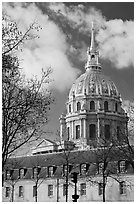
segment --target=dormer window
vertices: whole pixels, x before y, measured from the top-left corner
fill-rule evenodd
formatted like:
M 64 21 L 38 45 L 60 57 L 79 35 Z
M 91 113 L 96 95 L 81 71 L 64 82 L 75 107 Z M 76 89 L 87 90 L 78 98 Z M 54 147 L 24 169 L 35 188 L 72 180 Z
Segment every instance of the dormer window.
M 21 178 L 19 179 L 24 178 L 26 171 L 26 169 L 22 168 L 20 169 L 19 170 L 19 178 Z
M 94 111 L 95 109 L 95 105 L 94 101 L 91 101 L 90 104 L 90 111 Z
M 70 173 L 72 169 L 72 165 L 68 165 L 68 166 L 67 165 L 63 165 L 63 176 L 66 176 L 67 174 L 67 172 L 69 174 Z M 68 167 L 68 172 L 67 171 L 67 167 Z
M 124 160 L 118 162 L 118 167 L 119 173 L 125 173 L 126 169 L 126 161 L 122 161 Z
M 104 111 L 107 112 L 108 110 L 108 102 L 106 100 L 104 103 Z
M 103 174 L 104 165 L 105 164 L 101 162 L 101 163 L 98 164 L 98 174 Z
M 77 111 L 80 111 L 81 109 L 81 103 L 79 102 L 77 102 Z
M 82 163 L 84 164 L 80 164 L 80 173 L 81 175 L 85 175 L 88 171 L 89 168 L 89 164 Z
M 48 167 L 48 177 L 52 177 L 54 174 L 56 170 L 56 167 L 55 166 L 52 166 Z
M 6 178 L 7 180 L 11 179 L 12 173 L 13 175 L 13 170 L 6 170 Z
M 33 170 L 33 178 L 37 178 L 40 172 L 41 168 L 37 167 L 34 167 Z

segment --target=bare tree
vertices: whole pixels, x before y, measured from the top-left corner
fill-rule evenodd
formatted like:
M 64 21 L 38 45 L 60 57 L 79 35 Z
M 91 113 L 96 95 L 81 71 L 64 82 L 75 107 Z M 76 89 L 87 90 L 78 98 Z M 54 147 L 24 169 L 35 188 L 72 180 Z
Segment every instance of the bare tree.
M 15 22 L 11 21 L 5 16 L 3 16 L 2 33 L 3 50 L 2 53 L 2 129 L 3 133 L 2 146 L 2 163 L 4 168 L 7 158 L 23 145 L 30 141 L 37 139 L 42 126 L 47 123 L 48 119 L 47 112 L 50 106 L 54 99 L 53 98 L 50 91 L 48 91 L 48 85 L 50 81 L 49 76 L 52 71 L 49 67 L 46 71 L 42 70 L 42 74 L 41 79 L 34 78 L 27 80 L 21 75 L 18 58 L 14 55 L 14 51 L 19 48 L 19 47 L 25 40 L 34 38 L 30 31 L 35 28 L 33 23 L 28 29 L 24 35 L 19 31 Z

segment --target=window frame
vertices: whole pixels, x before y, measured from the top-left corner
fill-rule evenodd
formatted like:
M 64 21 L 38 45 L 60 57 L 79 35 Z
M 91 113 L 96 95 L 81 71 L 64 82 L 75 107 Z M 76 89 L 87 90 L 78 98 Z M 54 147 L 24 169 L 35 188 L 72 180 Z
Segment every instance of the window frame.
M 53 195 L 53 186 L 54 185 L 50 184 L 48 186 L 48 197 L 54 196 Z
M 104 101 L 104 111 L 107 112 L 109 111 L 109 106 L 108 101 Z
M 76 135 L 75 133 L 76 139 L 80 139 L 80 125 L 76 125 L 75 127 L 76 131 Z
M 55 167 L 53 166 L 49 166 L 48 169 L 48 177 L 52 177 L 53 176 L 55 171 Z
M 68 184 L 65 184 L 67 183 L 63 184 L 63 196 L 66 196 L 66 185 Z
M 86 173 L 87 173 L 89 168 L 89 164 L 85 163 L 81 163 L 83 164 L 80 164 L 80 175 L 86 175 Z
M 103 183 L 98 183 L 98 193 L 99 195 L 103 195 Z
M 109 140 L 111 136 L 111 128 L 109 124 L 105 124 L 104 127 L 104 138 L 107 140 Z M 108 134 L 108 138 L 107 136 Z M 107 134 L 107 132 L 108 132 L 108 133 Z
M 10 192 L 11 190 L 11 189 L 8 185 L 5 190 L 5 197 L 8 198 L 10 197 L 10 193 L 12 192 Z
M 33 178 L 37 178 L 39 175 L 41 168 L 39 167 L 33 167 Z
M 99 162 L 98 165 L 98 174 L 103 174 L 104 164 L 103 162 Z
M 120 195 L 126 195 L 126 182 L 125 181 L 121 181 L 119 184 L 119 189 Z
M 95 102 L 94 101 L 90 101 L 90 111 L 95 111 Z
M 115 106 L 115 112 L 118 112 L 118 103 L 116 101 Z
M 33 197 L 37 196 L 36 195 L 37 188 L 35 184 L 33 187 Z
M 7 169 L 9 170 L 6 170 L 6 180 L 10 180 L 11 178 L 11 170 Z
M 89 124 L 89 139 L 91 140 L 95 140 L 96 138 L 96 124 Z M 90 133 L 93 132 L 93 134 Z M 91 137 L 91 135 L 92 135 L 92 136 Z
M 24 187 L 23 186 L 19 186 L 19 197 L 24 197 Z
M 69 104 L 68 109 L 69 113 L 73 112 L 72 111 L 71 108 L 71 104 Z
M 119 173 L 123 174 L 122 173 L 124 174 L 126 171 L 126 161 L 124 160 L 122 160 L 118 162 L 118 167 Z
M 67 138 L 69 141 L 70 135 L 70 127 L 68 125 L 67 130 Z
M 19 171 L 19 177 L 20 179 L 24 178 L 25 174 L 25 169 L 24 168 L 20 168 Z M 22 171 L 23 169 L 23 173 Z
M 81 196 L 85 196 L 86 194 L 86 183 L 81 183 L 80 186 L 80 194 Z
M 81 109 L 81 104 L 78 100 L 77 105 L 77 111 L 80 111 Z

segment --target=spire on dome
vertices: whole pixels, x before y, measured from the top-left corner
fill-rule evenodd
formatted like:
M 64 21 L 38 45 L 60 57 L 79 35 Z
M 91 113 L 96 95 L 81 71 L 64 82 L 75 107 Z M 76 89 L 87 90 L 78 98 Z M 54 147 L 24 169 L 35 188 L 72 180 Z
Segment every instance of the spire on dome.
M 92 21 L 91 36 L 91 41 L 90 46 L 89 46 L 87 51 L 88 59 L 86 64 L 85 67 L 86 70 L 90 69 L 95 70 L 101 70 L 101 66 L 99 62 L 98 63 L 99 53 L 96 49 L 95 41 L 94 30 L 94 24 Z
M 94 33 L 94 23 L 92 22 L 91 35 L 91 41 L 90 50 L 95 50 L 95 46 Z

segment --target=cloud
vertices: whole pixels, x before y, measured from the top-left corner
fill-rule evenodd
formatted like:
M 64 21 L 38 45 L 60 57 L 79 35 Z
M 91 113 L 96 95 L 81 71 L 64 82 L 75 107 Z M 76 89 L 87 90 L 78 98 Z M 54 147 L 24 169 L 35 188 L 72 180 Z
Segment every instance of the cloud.
M 40 76 L 42 68 L 46 68 L 50 67 L 53 69 L 52 78 L 54 81 L 53 86 L 60 91 L 64 91 L 67 88 L 69 88 L 76 78 L 80 71 L 75 67 L 73 65 L 70 61 L 66 53 L 69 48 L 65 35 L 62 31 L 53 21 L 49 20 L 48 16 L 42 13 L 40 9 L 33 4 L 17 3 L 3 3 L 3 9 L 5 9 L 8 15 L 9 15 L 18 22 L 20 29 L 25 31 L 29 26 L 34 21 L 38 23 L 42 28 L 42 29 L 38 34 L 40 38 L 39 39 L 35 39 L 24 45 L 23 52 L 18 54 L 21 61 L 21 65 L 27 77 L 34 75 Z
M 52 3 L 50 4 L 49 5 L 49 9 L 53 12 L 55 12 L 56 16 L 59 16 L 63 22 L 68 23 L 73 29 L 77 29 L 77 32 L 80 32 L 87 35 L 91 32 L 91 22 L 94 21 L 96 30 L 97 31 L 96 36 L 96 41 L 97 41 L 100 52 L 100 57 L 106 60 L 110 61 L 114 64 L 115 68 L 122 69 L 126 67 L 133 66 L 134 64 L 134 22 L 132 21 L 123 21 L 120 19 L 107 20 L 102 14 L 101 11 L 100 11 L 93 7 L 89 7 L 86 9 L 84 5 L 81 4 L 77 6 L 66 6 L 66 4 L 62 3 Z

